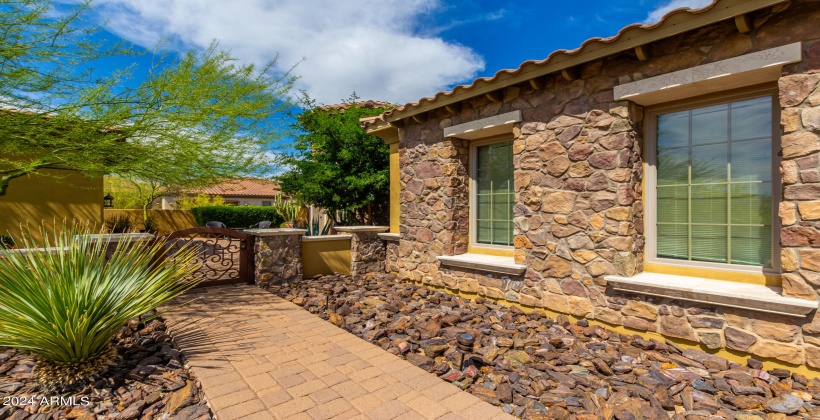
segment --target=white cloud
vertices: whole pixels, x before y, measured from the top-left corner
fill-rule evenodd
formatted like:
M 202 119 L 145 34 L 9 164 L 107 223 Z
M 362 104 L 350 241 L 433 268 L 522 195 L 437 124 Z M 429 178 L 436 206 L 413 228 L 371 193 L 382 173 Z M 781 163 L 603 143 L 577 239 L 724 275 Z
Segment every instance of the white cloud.
M 647 23 L 656 23 L 666 14 L 674 9 L 683 8 L 688 8 L 695 9 L 704 7 L 712 3 L 712 0 L 673 0 L 666 2 L 650 12 L 644 22 Z
M 308 91 L 312 97 L 325 104 L 338 103 L 355 91 L 362 99 L 383 100 L 401 104 L 429 96 L 454 84 L 468 80 L 484 68 L 484 60 L 469 48 L 446 41 L 440 38 L 420 34 L 421 21 L 438 7 L 437 0 L 185 0 L 159 1 L 128 0 L 99 0 L 99 15 L 108 21 L 108 29 L 120 36 L 148 48 L 153 47 L 158 40 L 169 37 L 186 48 L 205 48 L 215 39 L 225 48 L 244 61 L 263 64 L 279 53 L 281 71 L 304 59 L 294 71 L 300 78 L 297 87 Z

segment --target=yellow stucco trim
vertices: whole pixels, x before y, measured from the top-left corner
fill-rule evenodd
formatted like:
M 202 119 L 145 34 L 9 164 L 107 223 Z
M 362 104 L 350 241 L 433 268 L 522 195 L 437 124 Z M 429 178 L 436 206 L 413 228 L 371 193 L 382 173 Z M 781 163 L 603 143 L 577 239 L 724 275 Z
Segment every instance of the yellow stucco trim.
M 390 149 L 389 164 L 390 188 L 390 209 L 389 213 L 390 219 L 390 233 L 400 233 L 400 214 L 401 202 L 400 169 L 398 147 L 398 143 L 392 143 L 388 145 Z
M 326 240 L 303 242 L 302 247 L 303 278 L 310 278 L 318 274 L 327 275 L 331 275 L 335 273 L 350 274 L 351 259 L 350 240 Z
M 686 340 L 664 336 L 658 333 L 643 331 L 590 319 L 582 318 L 541 307 L 535 307 L 499 299 L 492 298 L 475 293 L 466 293 L 459 290 L 446 287 L 437 286 L 406 280 L 405 281 L 472 300 L 480 296 L 496 304 L 500 304 L 510 307 L 515 306 L 527 313 L 536 310 L 545 312 L 548 317 L 554 318 L 560 315 L 564 315 L 572 322 L 576 322 L 581 319 L 586 319 L 590 325 L 603 327 L 623 335 L 638 335 L 645 339 L 654 339 L 661 342 L 668 341 L 683 349 L 697 349 L 726 359 L 732 362 L 745 366 L 748 358 L 752 357 L 763 362 L 765 371 L 776 368 L 783 368 L 810 377 L 816 377 L 820 373 L 820 369 L 811 368 L 805 365 L 796 365 L 770 358 L 764 358 L 749 354 L 726 349 L 711 350 L 700 344 Z
M 512 257 L 514 256 L 514 250 L 498 249 L 478 247 L 468 246 L 468 253 L 497 256 Z
M 684 267 L 659 264 L 645 263 L 643 271 L 655 273 L 677 275 L 735 282 L 780 287 L 781 285 L 781 276 L 772 274 L 738 272 L 718 270 L 707 268 Z

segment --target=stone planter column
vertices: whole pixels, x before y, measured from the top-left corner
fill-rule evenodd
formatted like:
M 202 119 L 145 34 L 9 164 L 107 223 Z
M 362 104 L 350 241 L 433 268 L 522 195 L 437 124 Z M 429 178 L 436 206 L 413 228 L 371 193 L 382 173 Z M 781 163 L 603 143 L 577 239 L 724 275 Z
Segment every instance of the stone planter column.
M 385 263 L 386 255 L 384 242 L 378 235 L 389 230 L 389 226 L 343 226 L 334 228 L 338 232 L 351 234 L 351 275 L 358 276 L 368 273 L 381 273 L 385 272 Z
M 377 235 L 384 241 L 386 249 L 386 264 L 385 271 L 388 273 L 398 273 L 399 270 L 398 261 L 400 234 L 396 233 L 381 233 Z
M 298 282 L 302 280 L 303 270 L 301 247 L 302 239 L 305 229 L 286 229 L 251 229 L 243 231 L 249 235 L 254 236 L 255 240 L 253 260 L 254 264 L 253 270 L 255 282 L 258 286 L 262 287 L 274 284 L 280 284 Z

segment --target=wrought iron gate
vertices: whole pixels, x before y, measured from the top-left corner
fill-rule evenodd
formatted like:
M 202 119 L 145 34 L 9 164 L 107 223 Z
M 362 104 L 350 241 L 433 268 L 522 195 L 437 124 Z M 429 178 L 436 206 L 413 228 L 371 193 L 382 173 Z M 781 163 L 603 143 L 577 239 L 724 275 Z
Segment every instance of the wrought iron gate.
M 201 277 L 200 287 L 239 283 L 253 283 L 252 270 L 252 259 L 253 237 L 232 229 L 203 227 L 198 227 L 173 232 L 160 238 L 165 244 L 165 253 L 164 258 L 172 258 L 184 246 L 193 247 L 197 252 L 195 263 L 199 265 L 198 273 Z

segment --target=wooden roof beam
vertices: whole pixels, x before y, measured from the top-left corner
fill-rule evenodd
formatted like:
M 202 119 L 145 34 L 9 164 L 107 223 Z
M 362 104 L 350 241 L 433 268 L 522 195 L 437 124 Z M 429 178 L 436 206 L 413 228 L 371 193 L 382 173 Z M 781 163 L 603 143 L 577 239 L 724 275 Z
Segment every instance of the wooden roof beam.
M 561 70 L 561 74 L 566 81 L 572 81 L 578 79 L 579 75 L 579 72 L 577 67 L 569 67 Z
M 499 102 L 503 101 L 503 90 L 499 89 L 494 91 L 488 92 L 485 95 L 486 98 L 492 102 Z
M 753 23 L 751 18 L 749 14 L 742 14 L 744 15 L 739 15 L 734 18 L 736 26 L 739 32 L 745 34 L 751 32 L 753 28 Z
M 541 90 L 545 88 L 546 86 L 546 78 L 544 77 L 535 77 L 537 78 L 529 79 L 529 83 L 532 88 L 536 90 Z
M 647 61 L 649 58 L 649 52 L 647 46 L 643 45 L 639 45 L 634 48 L 637 58 L 641 61 Z

